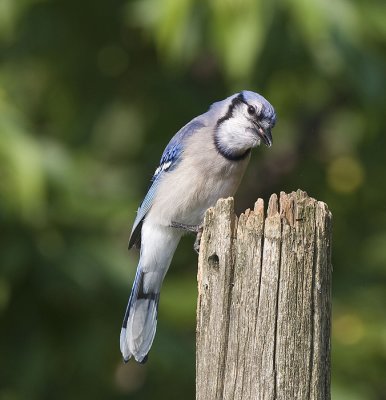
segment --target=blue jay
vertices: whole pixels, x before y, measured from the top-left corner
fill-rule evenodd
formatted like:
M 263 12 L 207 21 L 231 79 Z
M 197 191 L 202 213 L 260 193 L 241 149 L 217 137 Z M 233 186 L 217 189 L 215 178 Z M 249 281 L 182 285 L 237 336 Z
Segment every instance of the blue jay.
M 195 118 L 176 133 L 167 146 L 161 158 L 160 163 L 153 176 L 150 188 L 137 213 L 129 241 L 129 249 L 136 244 L 140 249 L 140 257 L 131 294 L 127 305 L 120 337 L 120 348 L 126 362 L 133 356 L 140 364 L 145 362 L 156 332 L 158 306 L 161 286 L 179 241 L 185 230 L 194 230 L 202 224 L 205 212 L 210 207 L 214 206 L 218 199 L 234 196 L 249 161 L 251 150 L 262 142 L 269 148 L 272 144 L 271 130 L 276 123 L 276 115 L 273 107 L 263 96 L 250 91 L 242 91 L 212 105 L 207 112 Z

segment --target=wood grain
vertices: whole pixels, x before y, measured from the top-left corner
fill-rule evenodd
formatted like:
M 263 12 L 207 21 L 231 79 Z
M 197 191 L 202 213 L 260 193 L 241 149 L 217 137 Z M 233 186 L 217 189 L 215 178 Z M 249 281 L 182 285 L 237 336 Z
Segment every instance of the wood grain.
M 309 197 L 306 193 L 299 190 L 289 194 L 271 195 L 265 217 L 263 200 L 258 199 L 253 210 L 248 210 L 238 218 L 234 215 L 233 198 L 219 200 L 215 207 L 207 211 L 205 219 L 199 257 L 198 282 L 196 367 L 196 400 L 317 399 L 330 400 L 330 331 L 331 309 L 331 214 L 325 204 Z

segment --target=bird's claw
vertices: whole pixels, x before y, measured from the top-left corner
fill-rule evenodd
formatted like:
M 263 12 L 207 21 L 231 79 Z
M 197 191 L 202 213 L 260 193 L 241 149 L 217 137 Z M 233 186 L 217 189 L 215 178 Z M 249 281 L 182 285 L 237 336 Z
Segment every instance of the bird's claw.
M 198 230 L 194 244 L 194 250 L 195 250 L 197 254 L 199 254 L 201 241 L 202 234 L 203 230 L 203 226 L 201 225 Z
M 196 253 L 199 254 L 201 238 L 203 229 L 203 225 L 189 225 L 181 223 L 173 222 L 171 222 L 171 227 L 184 230 L 188 232 L 195 233 L 196 233 L 196 238 L 193 246 Z

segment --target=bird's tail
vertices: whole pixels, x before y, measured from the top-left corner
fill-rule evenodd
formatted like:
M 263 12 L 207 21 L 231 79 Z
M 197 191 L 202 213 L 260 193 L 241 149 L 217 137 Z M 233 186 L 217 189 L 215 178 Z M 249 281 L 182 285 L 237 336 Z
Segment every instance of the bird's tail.
M 144 272 L 139 264 L 136 274 L 131 294 L 129 299 L 124 318 L 120 336 L 120 347 L 125 363 L 133 356 L 137 362 L 144 363 L 147 359 L 147 355 L 150 349 L 156 333 L 157 317 L 159 299 L 160 293 L 160 287 L 162 283 L 162 279 L 156 279 L 156 286 L 153 278 L 153 284 L 149 285 L 145 285 L 145 280 L 147 273 Z

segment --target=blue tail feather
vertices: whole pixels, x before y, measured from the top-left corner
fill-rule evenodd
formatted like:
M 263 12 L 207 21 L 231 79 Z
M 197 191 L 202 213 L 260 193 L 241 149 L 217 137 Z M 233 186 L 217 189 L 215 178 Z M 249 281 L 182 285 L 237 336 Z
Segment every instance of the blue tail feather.
M 147 356 L 155 336 L 157 321 L 159 298 L 159 289 L 156 291 L 144 291 L 144 280 L 145 274 L 139 265 L 137 270 L 133 286 L 126 310 L 121 331 L 120 340 L 120 346 L 123 357 L 126 363 L 133 355 L 137 362 L 143 363 L 147 360 Z

